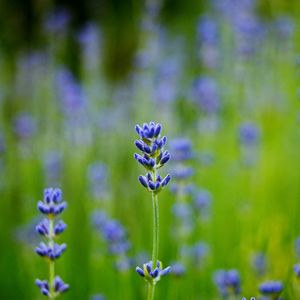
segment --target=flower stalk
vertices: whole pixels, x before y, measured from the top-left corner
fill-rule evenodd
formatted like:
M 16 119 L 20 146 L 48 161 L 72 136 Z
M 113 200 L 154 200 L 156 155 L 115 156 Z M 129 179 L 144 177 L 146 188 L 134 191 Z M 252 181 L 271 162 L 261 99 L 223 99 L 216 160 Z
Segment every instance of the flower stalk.
M 165 136 L 160 138 L 161 129 L 162 129 L 161 125 L 151 122 L 148 124 L 143 124 L 143 126 L 136 125 L 136 130 L 140 138 L 140 140 L 135 141 L 135 146 L 143 153 L 139 154 L 135 153 L 134 158 L 149 172 L 144 176 L 139 176 L 139 180 L 142 186 L 146 188 L 151 193 L 152 197 L 153 223 L 153 235 L 152 256 L 152 260 L 143 264 L 143 268 L 137 267 L 136 268 L 137 273 L 145 279 L 148 283 L 148 300 L 153 300 L 154 298 L 155 286 L 161 277 L 169 273 L 171 269 L 170 267 L 163 269 L 162 264 L 158 259 L 159 247 L 159 211 L 158 194 L 169 182 L 171 178 L 168 174 L 164 179 L 158 174 L 157 170 L 170 160 L 170 156 L 169 152 L 163 150 L 167 140 Z
M 46 216 L 36 227 L 36 231 L 45 238 L 47 242 L 41 242 L 38 247 L 35 248 L 36 253 L 47 260 L 49 265 L 49 280 L 44 280 L 36 279 L 36 284 L 40 289 L 41 293 L 52 300 L 58 297 L 62 293 L 69 289 L 69 285 L 63 282 L 63 281 L 59 276 L 55 276 L 55 260 L 61 256 L 66 249 L 66 244 L 56 244 L 54 240 L 57 236 L 65 230 L 66 224 L 62 221 L 55 221 L 55 217 L 63 212 L 66 207 L 66 202 L 62 202 L 61 191 L 62 190 L 49 188 L 44 190 L 44 200 L 38 202 L 38 208 L 40 212 Z

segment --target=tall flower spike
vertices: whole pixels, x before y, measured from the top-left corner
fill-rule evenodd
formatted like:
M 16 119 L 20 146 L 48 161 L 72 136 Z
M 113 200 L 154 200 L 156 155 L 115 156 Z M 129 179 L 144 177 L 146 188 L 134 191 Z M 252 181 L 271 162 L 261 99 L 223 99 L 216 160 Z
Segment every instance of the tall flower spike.
M 69 289 L 69 285 L 63 282 L 63 281 L 59 276 L 55 276 L 55 260 L 61 256 L 66 249 L 66 244 L 58 244 L 54 242 L 54 239 L 65 230 L 66 224 L 60 220 L 55 222 L 55 217 L 62 212 L 66 207 L 66 202 L 62 202 L 62 193 L 60 189 L 49 188 L 44 190 L 44 196 L 43 201 L 38 201 L 38 208 L 40 212 L 46 216 L 36 227 L 36 232 L 43 236 L 47 239 L 47 242 L 41 242 L 35 249 L 36 253 L 42 257 L 46 258 L 49 264 L 49 281 L 45 280 L 36 279 L 35 283 L 39 288 L 42 294 L 46 296 L 50 299 L 55 299 L 62 293 Z
M 140 139 L 135 141 L 136 148 L 142 153 L 135 153 L 134 158 L 145 168 L 147 172 L 144 176 L 140 175 L 138 178 L 141 185 L 149 191 L 152 195 L 153 219 L 153 240 L 152 261 L 143 264 L 143 268 L 137 267 L 136 268 L 137 273 L 143 277 L 148 283 L 148 299 L 150 300 L 154 299 L 155 286 L 161 277 L 169 273 L 172 267 L 162 268 L 162 264 L 158 259 L 159 229 L 159 214 L 158 195 L 165 187 L 169 182 L 172 176 L 168 175 L 163 178 L 156 172 L 170 160 L 170 156 L 169 152 L 164 150 L 164 145 L 165 147 L 167 139 L 165 136 L 161 137 L 162 126 L 153 122 L 148 123 L 144 123 L 143 126 L 136 125 L 135 129 Z

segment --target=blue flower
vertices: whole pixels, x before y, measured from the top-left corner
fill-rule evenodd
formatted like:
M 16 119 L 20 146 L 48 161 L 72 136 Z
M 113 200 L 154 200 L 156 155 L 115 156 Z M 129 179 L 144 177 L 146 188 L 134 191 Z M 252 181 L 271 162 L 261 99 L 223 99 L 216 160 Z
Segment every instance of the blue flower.
M 69 289 L 69 285 L 63 282 L 63 280 L 58 276 L 57 275 L 54 279 L 53 285 L 54 287 L 54 292 L 56 296 L 68 290 Z M 50 287 L 48 282 L 49 281 L 36 279 L 35 284 L 39 287 L 42 294 L 46 296 L 49 296 L 50 294 Z
M 172 264 L 171 271 L 172 274 L 177 277 L 183 276 L 186 272 L 186 267 L 180 262 L 176 262 Z
M 190 139 L 189 139 L 181 137 L 177 138 L 174 138 L 170 143 L 170 148 L 172 152 L 172 160 L 175 161 L 184 161 L 189 160 L 194 157 L 194 154 L 192 150 L 192 143 Z
M 259 137 L 259 130 L 257 126 L 253 123 L 249 122 L 244 122 L 246 123 L 241 124 L 239 130 L 239 139 L 241 143 L 247 146 L 251 146 L 257 144 Z
M 35 250 L 38 255 L 49 258 L 50 260 L 54 260 L 60 257 L 67 247 L 66 244 L 62 244 L 60 245 L 55 243 L 52 245 L 48 245 L 43 242 L 42 241 L 39 245 Z
M 143 277 L 149 282 L 152 284 L 156 284 L 161 278 L 161 277 L 166 275 L 171 272 L 171 267 L 169 266 L 163 269 L 162 265 L 163 264 L 159 261 L 158 260 L 156 266 L 153 270 L 152 261 L 146 262 L 148 263 L 143 264 L 143 268 L 137 267 L 136 266 L 136 271 L 139 275 Z
M 45 218 L 36 225 L 36 232 L 47 238 L 47 243 L 42 242 L 35 248 L 35 252 L 42 257 L 47 258 L 49 262 L 49 281 L 37 279 L 35 284 L 39 287 L 42 294 L 52 299 L 56 298 L 61 293 L 65 292 L 69 287 L 69 285 L 64 283 L 59 276 L 54 277 L 54 261 L 61 256 L 64 251 L 66 250 L 67 246 L 66 244 L 58 244 L 54 242 L 54 238 L 65 230 L 66 224 L 62 220 L 56 221 L 55 219 L 56 215 L 62 212 L 66 206 L 66 203 L 62 201 L 62 193 L 60 189 L 49 188 L 44 190 L 44 196 L 43 201 L 39 201 L 38 206 L 41 213 L 47 215 L 47 218 Z
M 150 124 L 144 123 L 143 126 L 136 125 L 136 131 L 141 139 L 134 142 L 136 146 L 141 152 L 141 154 L 135 153 L 134 158 L 149 172 L 144 176 L 139 176 L 139 180 L 142 186 L 144 186 L 147 190 L 155 193 L 159 193 L 169 182 L 171 178 L 169 174 L 163 178 L 160 175 L 156 174 L 153 176 L 157 169 L 161 168 L 163 166 L 170 160 L 170 156 L 169 152 L 164 150 L 167 139 L 165 136 L 161 138 L 160 136 L 162 128 L 161 124 L 156 124 L 153 122 L 148 123 Z
M 263 275 L 265 273 L 266 269 L 267 262 L 266 261 L 266 255 L 263 253 L 257 253 L 253 256 L 252 261 L 252 265 L 254 269 L 258 274 L 259 275 Z
M 294 267 L 294 271 L 296 275 L 297 278 L 300 278 L 300 265 L 299 264 L 295 264 Z
M 283 289 L 283 284 L 279 281 L 268 281 L 263 283 L 259 286 L 259 290 L 263 295 L 268 296 L 279 296 Z
M 195 80 L 193 88 L 193 92 L 195 100 L 198 104 L 202 112 L 209 115 L 213 114 L 218 112 L 220 108 L 220 104 L 219 91 L 216 81 L 212 78 L 203 76 Z
M 42 214 L 48 215 L 48 217 L 52 217 L 57 215 L 63 212 L 66 207 L 66 202 L 62 202 L 62 194 L 60 189 L 57 189 L 49 188 L 44 190 L 44 197 L 43 201 L 39 201 L 37 206 L 39 210 Z
M 240 276 L 238 271 L 234 269 L 226 271 L 225 270 L 221 270 L 217 271 L 214 275 L 214 280 L 219 290 L 220 294 L 224 297 L 226 297 L 231 294 L 232 295 L 239 295 L 240 293 Z

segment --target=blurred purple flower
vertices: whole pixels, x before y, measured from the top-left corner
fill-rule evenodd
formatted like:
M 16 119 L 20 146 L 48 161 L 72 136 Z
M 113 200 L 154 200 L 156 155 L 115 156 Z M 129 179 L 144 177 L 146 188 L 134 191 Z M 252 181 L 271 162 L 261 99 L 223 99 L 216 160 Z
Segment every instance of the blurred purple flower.
M 98 199 L 105 198 L 108 192 L 108 172 L 107 168 L 105 164 L 101 162 L 93 162 L 88 168 L 88 175 L 89 187 L 92 194 L 94 198 Z
M 61 172 L 62 166 L 62 162 L 61 153 L 57 151 L 53 150 L 53 151 L 46 152 L 43 163 L 44 163 L 44 170 L 47 182 L 50 184 L 56 183 L 58 179 Z
M 281 16 L 277 18 L 275 22 L 275 28 L 277 32 L 279 38 L 283 39 L 287 39 L 291 38 L 293 34 L 295 29 L 295 25 L 293 20 L 291 17 L 287 16 Z
M 194 198 L 194 205 L 198 212 L 200 213 L 201 217 L 206 217 L 208 216 L 212 200 L 212 196 L 210 192 L 204 189 L 201 189 L 195 193 Z
M 64 32 L 66 29 L 70 21 L 70 16 L 69 12 L 65 9 L 61 8 L 51 12 L 46 15 L 45 23 L 44 24 L 44 29 L 49 33 L 57 33 Z
M 215 272 L 214 277 L 214 281 L 222 297 L 226 297 L 230 295 L 239 295 L 241 290 L 240 285 L 241 284 L 240 280 L 240 276 L 238 271 L 234 269 L 226 271 L 227 270 L 220 270 Z
M 28 113 L 22 112 L 24 113 L 20 113 L 15 117 L 14 122 L 14 128 L 15 132 L 19 138 L 24 139 L 24 140 L 27 139 L 31 138 L 36 132 L 37 131 L 36 120 Z
M 258 141 L 259 137 L 259 130 L 256 124 L 249 122 L 245 122 L 241 124 L 239 128 L 239 139 L 241 143 L 242 144 L 248 146 L 256 145 Z
M 266 255 L 263 253 L 256 253 L 252 258 L 252 266 L 254 270 L 257 274 L 257 275 L 261 276 L 265 274 L 267 265 L 266 259 Z
M 185 274 L 186 272 L 186 267 L 180 262 L 175 262 L 171 264 L 171 274 L 176 275 L 174 276 L 179 277 Z
M 200 18 L 197 28 L 198 39 L 200 44 L 205 43 L 203 44 L 216 45 L 218 41 L 218 30 L 217 23 L 210 16 L 206 15 L 205 15 Z
M 203 113 L 208 114 L 213 114 L 218 112 L 220 108 L 220 103 L 219 90 L 216 82 L 213 78 L 205 76 L 202 76 L 195 80 L 193 87 L 193 92 L 194 98 L 196 102 L 199 106 Z

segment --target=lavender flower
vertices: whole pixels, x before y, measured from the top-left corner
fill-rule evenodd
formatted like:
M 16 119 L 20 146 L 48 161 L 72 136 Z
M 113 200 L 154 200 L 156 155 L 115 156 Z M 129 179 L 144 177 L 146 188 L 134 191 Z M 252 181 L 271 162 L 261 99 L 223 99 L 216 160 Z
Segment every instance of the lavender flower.
M 152 260 L 144 264 L 142 269 L 139 267 L 136 268 L 137 273 L 139 274 L 147 280 L 149 284 L 148 293 L 148 299 L 151 300 L 154 298 L 155 285 L 160 279 L 163 276 L 170 272 L 171 268 L 169 267 L 163 269 L 161 263 L 158 259 L 159 231 L 159 215 L 158 194 L 169 182 L 171 178 L 168 174 L 164 179 L 156 172 L 169 161 L 170 157 L 169 152 L 164 150 L 167 138 L 165 137 L 160 137 L 162 126 L 151 121 L 149 124 L 144 123 L 143 126 L 136 125 L 136 131 L 138 134 L 140 139 L 135 141 L 136 147 L 141 151 L 141 155 L 136 153 L 134 154 L 134 158 L 149 172 L 144 176 L 139 176 L 139 181 L 152 195 L 153 221 L 153 241 Z
M 279 296 L 281 293 L 283 289 L 283 284 L 279 281 L 268 281 L 263 283 L 259 286 L 259 290 L 261 294 L 275 300 L 280 299 Z
M 196 209 L 200 214 L 202 218 L 204 218 L 208 216 L 212 200 L 212 196 L 210 192 L 204 189 L 200 189 L 202 190 L 197 191 L 194 196 L 194 205 Z
M 143 277 L 152 284 L 154 285 L 159 281 L 161 277 L 166 275 L 171 272 L 171 268 L 170 266 L 163 269 L 162 264 L 160 261 L 157 261 L 156 267 L 154 269 L 152 261 L 146 262 L 148 263 L 143 264 L 143 269 L 139 268 L 141 267 L 136 267 L 136 270 L 139 275 Z
M 88 173 L 89 187 L 92 194 L 95 199 L 102 199 L 107 197 L 108 193 L 108 173 L 107 166 L 101 162 L 95 162 L 90 165 L 88 169 Z
M 192 159 L 194 156 L 194 154 L 192 150 L 192 143 L 190 139 L 183 137 L 177 137 L 179 138 L 174 138 L 170 143 L 170 148 L 172 152 L 172 160 L 175 161 L 186 161 Z
M 218 40 L 218 30 L 217 25 L 211 17 L 207 15 L 203 15 L 200 19 L 198 23 L 197 30 L 198 37 L 200 43 L 203 43 L 212 45 L 216 45 Z
M 167 139 L 165 136 L 160 138 L 161 129 L 161 125 L 151 122 L 148 124 L 144 123 L 143 128 L 136 124 L 136 130 L 140 137 L 140 140 L 135 141 L 135 145 L 142 153 L 142 155 L 135 153 L 134 157 L 144 168 L 150 172 L 143 176 L 139 176 L 139 180 L 142 186 L 143 186 L 149 191 L 151 191 L 157 194 L 168 184 L 171 178 L 169 174 L 163 178 L 155 172 L 160 168 L 168 162 L 170 158 L 170 155 L 168 151 L 164 151 L 163 148 L 165 146 Z
M 47 181 L 48 182 L 57 182 L 59 175 L 61 172 L 62 164 L 61 153 L 56 151 L 50 151 L 45 154 L 44 161 L 43 160 L 44 166 L 44 170 Z
M 48 216 L 49 219 L 52 219 L 53 217 L 58 215 L 63 212 L 66 207 L 66 202 L 62 202 L 62 194 L 60 189 L 57 189 L 49 188 L 44 190 L 44 197 L 43 201 L 39 201 L 38 204 L 38 208 L 41 213 Z
M 240 276 L 238 271 L 234 269 L 228 271 L 222 270 L 217 271 L 214 275 L 214 280 L 220 293 L 222 297 L 226 297 L 230 295 L 239 295 L 241 290 L 240 285 Z
M 155 98 L 158 102 L 163 103 L 169 103 L 175 100 L 177 96 L 178 92 L 178 74 L 180 74 L 180 70 L 178 65 L 178 61 L 174 60 L 167 60 L 163 62 L 158 71 L 158 74 L 155 81 Z
M 197 28 L 198 48 L 200 48 L 200 59 L 203 64 L 208 68 L 215 68 L 218 63 L 219 52 L 218 45 L 219 40 L 217 24 L 214 19 L 207 15 L 203 15 L 199 20 Z
M 54 263 L 57 258 L 59 258 L 66 249 L 66 244 L 58 244 L 54 242 L 54 238 L 66 230 L 66 224 L 60 220 L 55 222 L 55 217 L 61 213 L 66 207 L 66 202 L 62 202 L 62 193 L 60 189 L 49 188 L 44 190 L 44 196 L 43 201 L 38 201 L 38 208 L 40 212 L 46 216 L 36 227 L 36 232 L 43 236 L 47 241 L 47 243 L 41 242 L 35 250 L 38 255 L 47 259 L 49 264 L 49 281 L 36 279 L 36 284 L 40 289 L 41 293 L 50 299 L 54 299 L 69 288 L 69 285 L 63 282 L 59 276 L 55 276 L 55 267 Z
M 118 220 L 109 219 L 104 212 L 100 211 L 95 211 L 92 216 L 92 222 L 95 228 L 99 231 L 101 235 L 104 239 L 107 245 L 108 253 L 115 256 L 116 261 L 115 266 L 120 271 L 124 271 L 128 270 L 132 263 L 131 259 L 128 258 L 127 253 L 130 249 L 131 245 L 127 238 L 127 234 L 126 231 L 120 222 L 116 221 Z
M 190 194 L 193 190 L 193 187 L 184 183 L 193 175 L 194 171 L 193 168 L 187 165 L 188 161 L 190 161 L 194 156 L 192 149 L 192 144 L 190 140 L 186 138 L 175 138 L 170 142 L 170 146 L 172 153 L 172 159 L 174 162 L 171 172 L 172 176 L 176 181 L 176 183 L 172 184 L 171 189 L 176 195 Z
M 191 253 L 196 265 L 201 266 L 205 257 L 209 254 L 209 245 L 205 242 L 200 241 L 193 245 L 191 249 L 192 251 L 192 253 Z
M 252 258 L 252 266 L 255 272 L 260 276 L 264 275 L 264 274 L 266 270 L 266 266 L 267 264 L 266 259 L 266 255 L 263 253 L 256 253 Z
M 70 15 L 68 11 L 64 9 L 58 9 L 54 11 L 53 11 L 47 15 L 44 26 L 46 31 L 50 33 L 59 33 L 64 32 L 70 21 Z
M 220 108 L 220 104 L 219 91 L 216 81 L 212 78 L 203 76 L 195 80 L 193 88 L 194 99 L 199 106 L 201 110 L 204 114 L 208 114 L 208 115 L 217 113 L 218 112 Z
M 259 137 L 259 130 L 255 124 L 250 122 L 246 122 L 242 124 L 241 125 L 239 129 L 239 139 L 241 143 L 242 144 L 248 146 L 252 146 L 257 144 Z
M 186 268 L 183 263 L 180 262 L 180 261 L 176 261 L 178 262 L 175 262 L 171 264 L 172 266 L 171 273 L 177 277 L 183 276 L 186 272 Z
M 19 113 L 16 117 L 14 121 L 14 128 L 16 133 L 18 137 L 25 140 L 31 138 L 36 132 L 36 123 L 34 118 L 29 114 L 24 112 L 25 113 Z
M 300 264 L 295 264 L 294 267 L 294 272 L 297 278 L 300 278 Z

